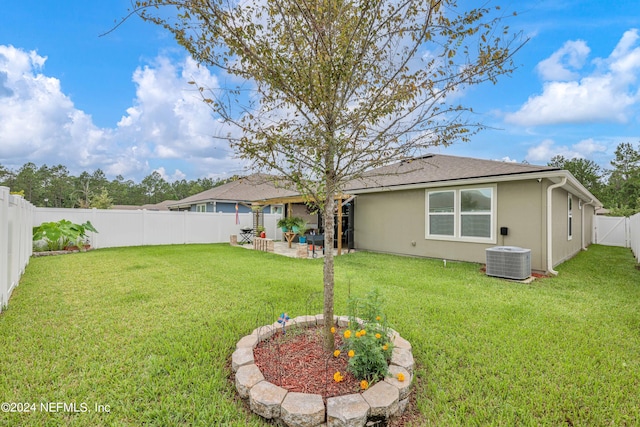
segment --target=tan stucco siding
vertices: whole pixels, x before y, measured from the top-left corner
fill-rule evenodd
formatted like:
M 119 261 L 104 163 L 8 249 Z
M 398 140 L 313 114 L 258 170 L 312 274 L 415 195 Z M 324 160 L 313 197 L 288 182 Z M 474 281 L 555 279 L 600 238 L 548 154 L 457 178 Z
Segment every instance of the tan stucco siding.
M 355 244 L 358 249 L 417 256 L 483 263 L 486 261 L 486 249 L 498 245 L 521 246 L 532 250 L 532 270 L 544 270 L 546 253 L 545 246 L 545 187 L 535 180 L 527 181 L 500 183 L 496 185 L 496 202 L 497 200 L 495 239 L 494 243 L 480 243 L 459 241 L 435 240 L 425 238 L 426 216 L 426 190 L 422 189 L 364 194 L 359 195 L 356 199 L 355 220 Z M 500 236 L 500 227 L 509 227 L 508 236 Z
M 531 266 L 533 270 L 542 271 L 546 270 L 546 198 L 544 182 L 534 180 L 499 183 L 498 188 L 498 219 L 497 224 L 499 232 L 500 227 L 508 227 L 508 236 L 498 236 L 497 245 L 502 246 L 515 246 L 531 250 Z
M 569 193 L 562 189 L 555 189 L 553 195 L 553 250 L 552 254 L 553 266 L 557 265 L 576 255 L 582 249 L 583 229 L 585 234 L 585 246 L 591 243 L 591 232 L 593 208 L 590 206 L 584 206 L 575 195 L 572 195 L 572 235 L 569 239 L 568 202 Z M 584 216 L 584 225 L 583 218 L 582 209 L 585 209 Z

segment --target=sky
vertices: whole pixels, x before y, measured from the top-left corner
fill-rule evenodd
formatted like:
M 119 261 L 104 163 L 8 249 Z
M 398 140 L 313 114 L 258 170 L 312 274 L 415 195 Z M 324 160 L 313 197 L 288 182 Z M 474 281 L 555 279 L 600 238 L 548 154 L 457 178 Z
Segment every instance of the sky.
M 100 169 L 111 179 L 119 175 L 137 182 L 157 170 L 169 183 L 179 179 L 220 178 L 247 173 L 245 164 L 238 160 L 225 141 L 211 137 L 221 125 L 188 82 L 192 80 L 214 88 L 224 79 L 218 71 L 198 66 L 163 28 L 134 17 L 107 34 L 130 8 L 129 0 L 88 1 L 0 0 L 0 165 L 15 171 L 26 163 L 67 166 L 71 174 Z M 637 147 L 640 140 L 640 6 L 636 0 L 566 0 L 496 1 L 506 10 L 518 11 L 507 24 L 530 40 L 515 54 L 516 71 L 493 84 L 489 83 L 466 89 L 457 101 L 473 108 L 477 120 L 489 127 L 466 142 L 432 149 L 436 153 L 545 165 L 554 155 L 592 160 L 607 169 L 618 144 L 628 141 Z

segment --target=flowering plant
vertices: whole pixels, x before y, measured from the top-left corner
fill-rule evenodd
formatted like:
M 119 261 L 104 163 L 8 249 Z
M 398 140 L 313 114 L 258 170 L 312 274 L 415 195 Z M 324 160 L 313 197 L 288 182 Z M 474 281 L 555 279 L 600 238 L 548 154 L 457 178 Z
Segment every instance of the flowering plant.
M 366 381 L 367 387 L 369 383 L 380 380 L 388 374 L 388 362 L 391 357 L 392 347 L 387 339 L 389 332 L 384 317 L 381 313 L 382 300 L 378 290 L 374 289 L 362 299 L 354 298 L 349 301 L 350 328 L 344 332 L 344 348 L 349 356 L 348 369 L 359 380 Z M 353 338 L 350 330 L 356 330 Z

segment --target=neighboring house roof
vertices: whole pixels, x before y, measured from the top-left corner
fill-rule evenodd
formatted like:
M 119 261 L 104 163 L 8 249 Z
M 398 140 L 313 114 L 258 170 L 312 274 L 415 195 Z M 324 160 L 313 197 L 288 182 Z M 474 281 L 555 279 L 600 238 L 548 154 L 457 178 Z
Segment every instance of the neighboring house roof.
M 221 185 L 191 196 L 171 204 L 169 208 L 177 208 L 190 206 L 196 204 L 216 201 L 241 202 L 247 202 L 245 203 L 295 196 L 300 193 L 290 189 L 286 181 L 280 180 L 276 177 L 272 175 L 262 174 L 253 174 L 238 179 L 234 181 Z
M 138 206 L 139 205 L 113 205 L 110 209 L 121 210 L 143 210 L 158 211 L 162 211 L 169 210 L 168 206 L 176 202 L 175 200 L 166 200 L 156 204 L 146 204 Z
M 556 182 L 562 182 L 563 178 L 567 178 L 564 186 L 568 191 L 581 197 L 587 202 L 592 201 L 595 206 L 601 206 L 600 202 L 580 183 L 568 171 L 553 167 L 531 165 L 527 164 L 436 154 L 431 154 L 425 156 L 404 161 L 372 170 L 365 173 L 363 178 L 354 180 L 347 185 L 344 192 L 354 194 L 414 188 L 426 188 L 450 185 L 467 185 L 516 180 L 546 178 Z

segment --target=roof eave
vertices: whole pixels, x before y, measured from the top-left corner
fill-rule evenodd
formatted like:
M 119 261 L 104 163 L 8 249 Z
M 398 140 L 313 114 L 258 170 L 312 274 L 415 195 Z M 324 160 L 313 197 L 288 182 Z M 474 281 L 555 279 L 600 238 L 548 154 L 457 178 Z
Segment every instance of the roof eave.
M 461 185 L 477 185 L 501 182 L 518 181 L 537 179 L 549 179 L 555 182 L 560 182 L 563 177 L 567 177 L 567 184 L 563 187 L 570 190 L 586 203 L 590 203 L 597 207 L 603 204 L 590 192 L 569 172 L 565 170 L 551 170 L 549 171 L 541 171 L 527 172 L 515 174 L 497 175 L 437 181 L 435 181 L 368 188 L 352 189 L 346 190 L 351 194 L 362 194 L 391 191 L 421 189 L 456 186 Z

